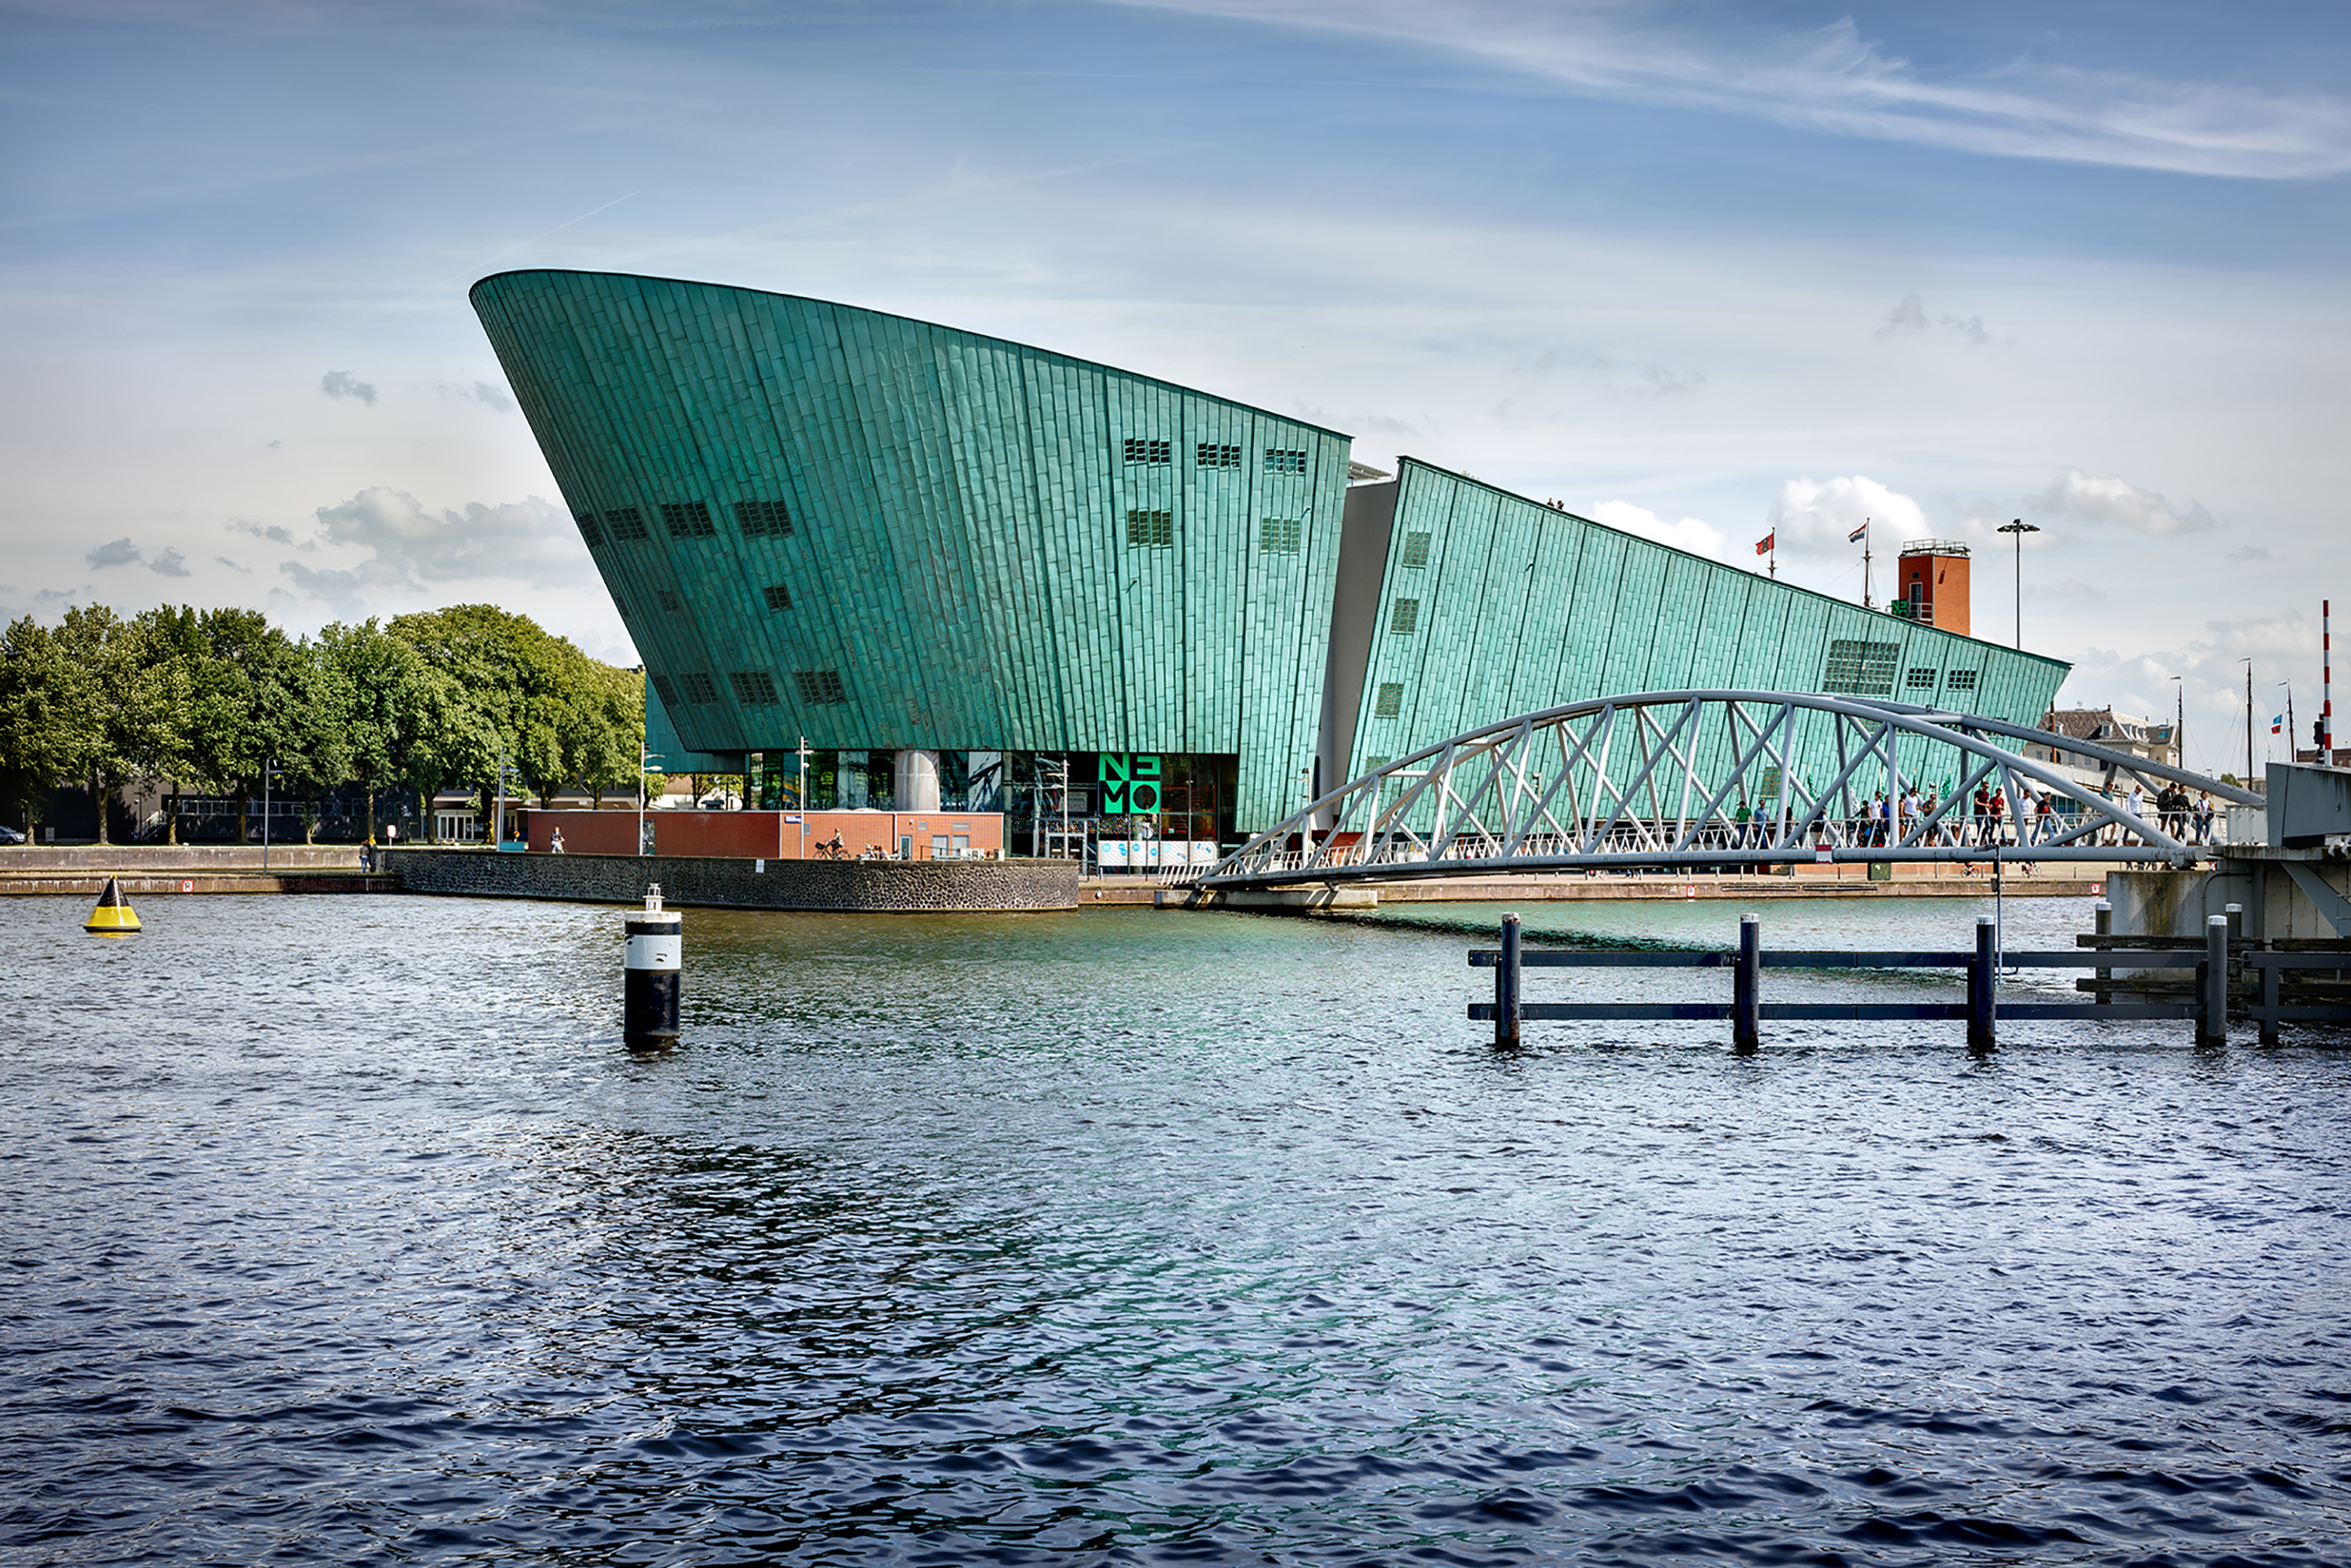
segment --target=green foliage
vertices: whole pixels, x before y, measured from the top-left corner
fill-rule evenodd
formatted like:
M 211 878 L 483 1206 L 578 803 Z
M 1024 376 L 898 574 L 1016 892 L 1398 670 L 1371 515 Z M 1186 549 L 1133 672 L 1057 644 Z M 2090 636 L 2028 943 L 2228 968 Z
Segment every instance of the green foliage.
M 531 621 L 488 605 L 465 606 L 325 629 L 317 639 L 292 639 L 254 610 L 162 607 L 126 622 L 106 607 L 72 608 L 53 631 L 25 617 L 0 634 L 0 789 L 32 813 L 57 785 L 83 779 L 101 796 L 125 785 L 162 779 L 246 800 L 261 793 L 265 767 L 278 768 L 274 791 L 306 797 L 350 782 L 369 793 L 402 786 L 422 796 L 430 836 L 432 796 L 461 783 L 481 787 L 486 800 L 501 753 L 542 803 L 575 779 L 597 798 L 633 781 L 644 715 L 641 675 L 596 663 Z

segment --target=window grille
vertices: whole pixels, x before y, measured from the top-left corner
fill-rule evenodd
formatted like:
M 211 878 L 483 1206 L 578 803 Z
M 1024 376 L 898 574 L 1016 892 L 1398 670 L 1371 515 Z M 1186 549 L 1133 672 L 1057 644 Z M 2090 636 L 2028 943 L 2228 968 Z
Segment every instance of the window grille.
M 746 706 L 775 706 L 780 701 L 778 689 L 770 674 L 765 672 L 738 672 L 731 673 L 729 678 L 737 703 Z
M 1396 598 L 1394 602 L 1391 618 L 1391 633 L 1398 635 L 1415 634 L 1421 602 L 1416 599 Z
M 1241 465 L 1241 448 L 1237 445 L 1201 443 L 1196 445 L 1196 465 L 1201 467 L 1238 468 Z
M 1839 639 L 1830 641 L 1821 687 L 1824 692 L 1863 695 L 1891 695 L 1901 648 L 1896 643 Z
M 746 538 L 772 537 L 790 537 L 793 531 L 792 523 L 786 505 L 779 501 L 764 500 L 736 503 L 734 510 L 739 531 Z
M 1128 545 L 1153 548 L 1171 548 L 1174 541 L 1173 517 L 1169 510 L 1130 509 L 1126 516 Z
M 660 674 L 653 674 L 651 681 L 661 702 L 665 708 L 675 708 L 679 702 L 677 689 L 669 677 Z
M 1302 549 L 1302 524 L 1301 520 L 1265 517 L 1261 519 L 1259 548 L 1262 553 L 1298 554 Z
M 1128 464 L 1167 465 L 1172 462 L 1172 445 L 1171 441 L 1144 438 L 1125 438 L 1123 443 L 1123 461 Z
M 666 589 L 655 589 L 655 599 L 662 610 L 674 613 L 682 612 L 683 606 L 680 595 L 674 591 Z
M 766 586 L 762 591 L 769 612 L 780 612 L 790 609 L 792 603 L 788 589 L 783 585 L 778 584 Z
M 673 539 L 713 537 L 716 531 L 706 503 L 695 501 L 685 503 L 664 503 L 660 507 L 664 527 Z
M 1405 535 L 1398 563 L 1402 568 L 1417 569 L 1425 568 L 1428 563 L 1432 537 L 1431 532 L 1410 532 Z
M 1307 471 L 1307 455 L 1303 450 L 1267 449 L 1265 453 L 1265 472 L 1273 473 L 1303 474 Z
M 1906 685 L 1912 689 L 1932 689 L 1937 682 L 1937 670 L 1930 668 L 1911 667 L 1907 671 Z
M 1946 673 L 1946 688 L 1954 691 L 1971 691 L 1976 689 L 1979 672 L 1974 670 L 1950 670 Z
M 605 535 L 592 513 L 582 513 L 576 516 L 575 520 L 585 542 L 592 548 L 603 546 L 606 542 Z
M 846 699 L 843 685 L 837 670 L 804 670 L 794 671 L 793 681 L 801 704 L 811 706 L 845 703 Z
M 716 703 L 718 699 L 718 692 L 715 682 L 709 674 L 696 672 L 684 674 L 682 678 L 683 687 L 688 701 L 693 704 L 705 706 Z
M 613 538 L 627 541 L 644 541 L 650 539 L 649 532 L 638 508 L 630 507 L 608 510 L 602 516 L 602 521 Z
M 1388 683 L 1380 685 L 1377 689 L 1374 717 L 1386 719 L 1400 717 L 1404 688 L 1401 684 Z

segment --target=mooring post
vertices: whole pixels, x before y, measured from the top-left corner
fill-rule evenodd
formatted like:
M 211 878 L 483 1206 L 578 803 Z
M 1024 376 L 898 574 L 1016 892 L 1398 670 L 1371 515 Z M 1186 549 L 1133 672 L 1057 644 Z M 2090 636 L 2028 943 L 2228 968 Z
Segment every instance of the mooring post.
M 1499 1048 L 1515 1048 L 1520 1044 L 1521 1014 L 1521 917 L 1514 913 L 1503 915 L 1495 980 L 1495 1045 Z
M 2224 904 L 2224 915 L 2228 928 L 2230 940 L 2233 943 L 2241 944 L 2245 936 L 2242 904 L 2235 903 Z
M 2227 1042 L 2227 976 L 2229 920 L 2224 915 L 2208 916 L 2206 927 L 2206 952 L 2199 977 L 2199 1010 L 2197 1037 L 2199 1046 L 2224 1046 Z
M 2101 938 L 2112 936 L 2113 907 L 2110 902 L 2101 898 L 2094 904 L 2094 933 Z M 2100 988 L 2095 992 L 2096 1003 L 2103 1005 L 2112 1002 L 2112 992 Z M 2100 967 L 2095 971 L 2095 979 L 2099 982 L 2108 981 L 2112 976 L 2111 968 Z
M 2261 977 L 2259 1033 L 2260 1042 L 2266 1047 L 2280 1044 L 2280 1024 L 2275 1012 L 2281 1004 L 2281 968 L 2274 965 L 2263 965 L 2259 967 Z
M 1760 1051 L 1760 915 L 1747 913 L 1740 917 L 1740 947 L 1734 975 L 1734 1051 L 1744 1055 Z
M 1989 1051 L 1995 1048 L 1994 984 L 1996 979 L 1995 922 L 1989 916 L 1978 916 L 1975 950 L 1968 973 L 1968 1047 L 1972 1051 Z

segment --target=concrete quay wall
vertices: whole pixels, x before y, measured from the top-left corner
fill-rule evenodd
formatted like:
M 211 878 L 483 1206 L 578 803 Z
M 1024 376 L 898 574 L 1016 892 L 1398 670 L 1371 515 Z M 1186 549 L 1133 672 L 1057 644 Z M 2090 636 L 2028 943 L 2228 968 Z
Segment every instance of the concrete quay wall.
M 1048 860 L 809 862 L 678 856 L 540 854 L 404 847 L 383 851 L 382 860 L 408 893 L 617 904 L 641 904 L 649 884 L 658 883 L 670 905 L 808 911 L 910 912 L 1039 912 L 1073 909 L 1080 904 L 1077 862 Z

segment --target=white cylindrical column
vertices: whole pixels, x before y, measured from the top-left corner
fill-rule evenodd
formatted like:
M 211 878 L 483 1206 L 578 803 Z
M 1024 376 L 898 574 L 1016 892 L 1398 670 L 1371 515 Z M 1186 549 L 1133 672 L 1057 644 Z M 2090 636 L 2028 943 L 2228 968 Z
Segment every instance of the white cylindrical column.
M 643 912 L 625 922 L 624 1042 L 632 1050 L 661 1049 L 674 1044 L 680 1033 L 680 986 L 682 972 L 682 919 L 676 912 L 664 911 L 658 883 L 648 887 Z
M 899 812 L 937 812 L 940 809 L 939 755 L 936 751 L 909 748 L 896 751 L 893 773 L 893 809 Z

